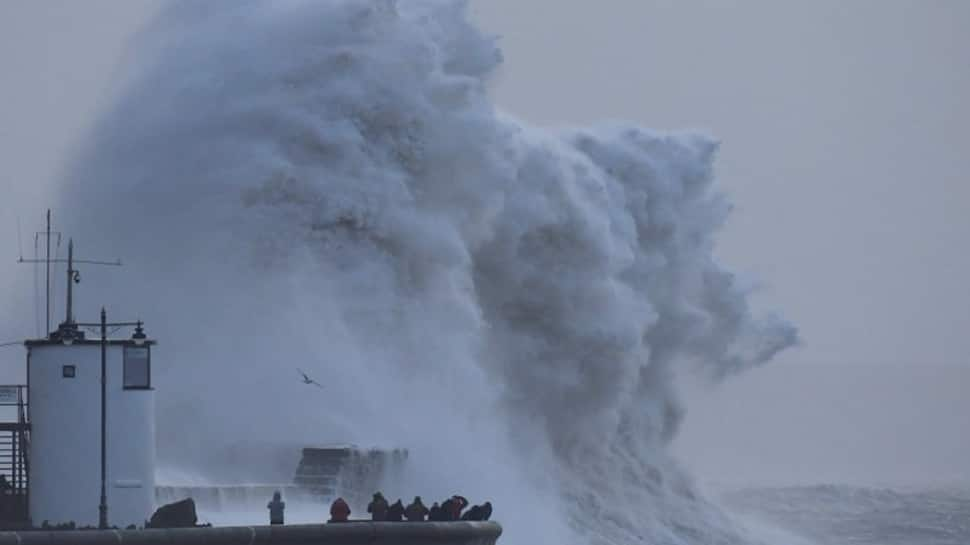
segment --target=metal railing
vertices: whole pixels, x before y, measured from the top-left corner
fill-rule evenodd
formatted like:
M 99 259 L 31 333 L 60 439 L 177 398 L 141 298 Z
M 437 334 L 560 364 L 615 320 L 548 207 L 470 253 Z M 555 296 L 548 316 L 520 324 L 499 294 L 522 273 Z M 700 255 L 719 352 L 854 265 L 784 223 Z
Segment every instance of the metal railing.
M 30 425 L 27 420 L 28 390 L 25 385 L 0 385 L 0 409 L 5 413 L 0 421 L 0 477 L 0 521 L 7 523 L 27 521 L 27 514 L 29 471 L 29 437 Z M 14 409 L 12 416 L 6 408 Z

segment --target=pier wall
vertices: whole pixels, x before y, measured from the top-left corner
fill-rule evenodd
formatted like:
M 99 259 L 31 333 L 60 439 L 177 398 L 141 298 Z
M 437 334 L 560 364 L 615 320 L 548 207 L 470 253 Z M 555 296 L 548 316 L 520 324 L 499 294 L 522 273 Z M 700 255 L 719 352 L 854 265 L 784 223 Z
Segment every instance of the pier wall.
M 495 545 L 502 531 L 501 526 L 495 522 L 427 522 L 423 523 L 351 522 L 335 524 L 168 529 L 40 531 L 0 532 L 0 545 L 219 545 L 356 545 L 360 544 L 389 545 Z

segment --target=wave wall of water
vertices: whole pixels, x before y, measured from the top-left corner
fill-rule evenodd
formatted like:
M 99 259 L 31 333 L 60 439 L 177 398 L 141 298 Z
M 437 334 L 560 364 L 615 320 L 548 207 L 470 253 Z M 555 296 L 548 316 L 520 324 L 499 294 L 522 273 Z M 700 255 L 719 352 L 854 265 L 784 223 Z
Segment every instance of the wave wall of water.
M 485 89 L 502 58 L 495 40 L 469 22 L 463 1 L 176 1 L 133 43 L 115 103 L 107 109 L 64 174 L 60 213 L 84 257 L 123 257 L 124 271 L 87 271 L 78 296 L 79 311 L 93 317 L 103 302 L 113 318 L 143 318 L 160 342 L 153 360 L 159 394 L 159 455 L 164 463 L 204 473 L 248 472 L 219 454 L 240 441 L 295 444 L 341 441 L 410 451 L 408 479 L 389 484 L 388 496 L 439 498 L 459 492 L 476 501 L 491 499 L 506 528 L 505 542 L 626 543 L 743 543 L 743 532 L 700 496 L 665 450 L 684 413 L 673 377 L 683 369 L 721 378 L 767 362 L 797 339 L 794 328 L 777 317 L 752 315 L 739 283 L 712 256 L 715 238 L 731 207 L 712 185 L 717 143 L 704 135 L 659 133 L 623 123 L 554 132 L 530 126 L 497 110 Z M 300 384 L 297 367 L 319 380 L 324 388 Z

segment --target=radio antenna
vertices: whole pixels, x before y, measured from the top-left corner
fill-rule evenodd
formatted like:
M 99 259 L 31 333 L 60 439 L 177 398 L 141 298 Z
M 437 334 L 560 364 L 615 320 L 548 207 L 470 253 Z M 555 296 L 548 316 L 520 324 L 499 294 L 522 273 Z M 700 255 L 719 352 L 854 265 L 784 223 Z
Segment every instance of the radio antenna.
M 18 242 L 19 258 L 23 260 L 22 232 L 21 227 L 21 219 L 19 215 L 17 217 L 17 226 Z
M 35 248 L 39 238 L 43 236 L 46 243 L 46 257 L 44 260 L 36 259 L 25 260 L 23 257 L 22 246 L 21 248 L 18 263 L 46 263 L 46 269 L 45 312 L 45 325 L 47 333 L 51 331 L 50 316 L 51 309 L 50 298 L 51 291 L 50 280 L 50 264 L 55 261 L 51 261 L 51 239 L 52 235 L 56 237 L 58 245 L 60 242 L 61 233 L 56 231 L 51 231 L 51 212 L 48 208 L 46 216 L 46 231 L 35 232 Z
M 69 240 L 67 260 L 57 258 L 51 259 L 50 253 L 51 249 L 50 243 L 52 235 L 56 237 L 59 247 L 62 233 L 51 230 L 51 216 L 49 208 L 47 214 L 47 227 L 45 231 L 36 233 L 35 237 L 44 236 L 46 243 L 46 258 L 42 260 L 38 259 L 26 260 L 21 256 L 18 263 L 44 263 L 46 267 L 46 331 L 51 334 L 50 313 L 50 268 L 52 263 L 67 263 L 67 290 L 66 315 L 64 325 L 74 328 L 73 305 L 73 284 L 80 283 L 80 272 L 74 268 L 75 264 L 87 264 L 113 266 L 122 266 L 120 259 L 111 262 L 90 260 L 75 260 L 73 256 L 73 241 Z

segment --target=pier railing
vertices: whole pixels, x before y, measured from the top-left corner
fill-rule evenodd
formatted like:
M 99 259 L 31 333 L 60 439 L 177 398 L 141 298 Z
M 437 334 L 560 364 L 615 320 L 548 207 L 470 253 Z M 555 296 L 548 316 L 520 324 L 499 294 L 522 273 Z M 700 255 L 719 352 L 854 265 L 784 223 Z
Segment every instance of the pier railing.
M 27 387 L 23 385 L 0 385 L 0 525 L 17 524 L 27 522 L 27 516 L 29 469 L 29 434 L 30 426 L 26 416 L 27 402 Z

